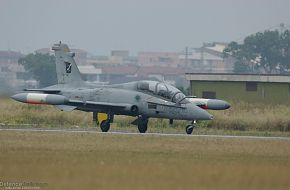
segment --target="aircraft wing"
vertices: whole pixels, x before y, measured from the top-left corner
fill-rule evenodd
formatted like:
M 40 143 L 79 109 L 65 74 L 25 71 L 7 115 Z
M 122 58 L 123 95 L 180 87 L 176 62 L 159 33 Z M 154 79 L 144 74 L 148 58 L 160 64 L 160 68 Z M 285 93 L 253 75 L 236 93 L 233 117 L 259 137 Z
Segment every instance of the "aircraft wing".
M 69 100 L 68 103 L 65 104 L 68 105 L 80 107 L 96 108 L 111 109 L 125 109 L 131 107 L 131 105 L 129 104 L 112 103 L 104 102 L 87 101 L 76 100 Z
M 157 98 L 153 97 L 155 98 L 151 98 L 147 99 L 147 103 L 157 105 L 169 107 L 172 107 L 185 109 L 185 107 L 181 106 L 171 102 Z
M 40 92 L 50 94 L 57 94 L 61 92 L 61 90 L 57 89 L 25 89 L 22 91 L 35 92 Z

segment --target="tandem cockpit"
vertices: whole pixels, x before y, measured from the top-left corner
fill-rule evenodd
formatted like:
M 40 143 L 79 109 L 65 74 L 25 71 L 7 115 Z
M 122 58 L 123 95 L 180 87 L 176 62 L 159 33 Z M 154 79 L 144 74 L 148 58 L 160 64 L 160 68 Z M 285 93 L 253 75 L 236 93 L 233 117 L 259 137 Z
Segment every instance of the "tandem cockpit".
M 137 85 L 137 90 L 157 96 L 168 101 L 170 101 L 176 103 L 181 103 L 185 104 L 190 102 L 187 100 L 185 95 L 179 90 L 171 85 L 163 83 L 164 82 L 150 81 L 139 81 Z

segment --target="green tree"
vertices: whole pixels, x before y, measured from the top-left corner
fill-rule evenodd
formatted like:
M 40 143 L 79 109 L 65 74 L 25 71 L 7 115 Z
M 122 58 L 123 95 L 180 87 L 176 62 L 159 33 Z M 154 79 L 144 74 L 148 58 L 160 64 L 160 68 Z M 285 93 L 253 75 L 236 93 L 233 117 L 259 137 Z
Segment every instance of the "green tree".
M 23 65 L 25 70 L 33 74 L 33 78 L 39 82 L 39 87 L 44 87 L 58 83 L 57 82 L 56 70 L 55 65 L 55 58 L 53 55 L 36 53 L 37 54 L 30 54 L 18 60 L 18 64 Z
M 236 42 L 231 42 L 228 46 L 224 51 L 224 56 L 226 57 L 230 55 L 236 59 L 234 70 L 236 72 L 256 72 L 275 73 L 279 72 L 282 73 L 289 72 L 290 62 L 290 36 L 288 30 L 280 34 L 277 30 L 275 31 L 265 31 L 262 33 L 260 32 L 249 36 L 245 38 L 243 44 L 239 44 Z
M 282 73 L 284 72 L 289 73 L 290 73 L 290 31 L 288 30 L 286 30 L 281 36 L 281 44 L 282 48 L 281 52 L 282 56 L 280 58 L 280 63 L 279 68 Z

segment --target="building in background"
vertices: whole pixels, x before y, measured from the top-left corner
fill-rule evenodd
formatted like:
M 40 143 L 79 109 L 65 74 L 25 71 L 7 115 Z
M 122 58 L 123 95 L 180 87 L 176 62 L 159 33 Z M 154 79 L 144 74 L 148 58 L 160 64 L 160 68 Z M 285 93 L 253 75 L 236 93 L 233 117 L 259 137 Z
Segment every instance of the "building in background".
M 290 105 L 290 75 L 267 75 L 263 74 L 259 75 L 249 74 L 231 74 L 223 73 L 219 74 L 207 73 L 186 73 L 186 77 L 190 82 L 190 88 L 191 94 L 198 97 L 215 99 L 223 99 L 229 101 L 238 101 L 253 103 L 263 103 L 282 104 L 286 104 Z
M 86 50 L 78 49 L 71 49 L 71 51 L 75 53 L 75 57 L 74 57 L 76 62 L 80 65 L 87 65 L 87 54 L 88 54 Z M 54 50 L 53 52 L 51 48 L 43 48 L 35 50 L 35 53 L 39 53 L 44 54 L 54 55 Z
M 80 71 L 86 80 L 93 82 L 100 83 L 105 83 L 114 84 L 139 80 L 152 80 L 164 82 L 167 82 L 174 85 L 181 86 L 188 86 L 188 81 L 185 79 L 184 70 L 180 68 L 149 66 L 142 67 L 140 66 L 116 65 L 112 66 L 96 67 L 92 65 L 90 66 L 79 66 Z
M 82 76 L 83 80 L 91 82 L 95 82 L 97 83 L 101 81 L 100 78 L 100 77 L 102 73 L 102 69 L 97 68 L 92 65 L 81 65 L 83 66 L 78 66 L 80 72 Z
M 110 56 L 94 56 L 89 58 L 87 62 L 91 65 L 95 65 L 97 67 L 103 67 L 107 66 L 110 67 L 120 65 L 137 65 L 137 61 L 136 57 L 132 56 L 129 56 L 129 51 L 125 50 L 112 50 L 110 54 Z
M 129 55 L 129 51 L 125 50 L 112 50 L 111 52 L 111 56 L 114 57 L 119 57 L 123 59 L 128 59 Z
M 224 58 L 223 55 L 223 51 L 226 47 L 228 45 L 225 43 L 220 43 L 214 42 L 216 43 L 205 43 L 202 47 L 198 48 L 194 48 L 190 49 L 190 52 L 187 47 L 185 53 L 181 54 L 179 57 L 180 62 L 180 66 L 183 67 L 187 68 L 188 72 L 205 73 L 231 73 L 233 72 L 234 60 L 231 58 Z
M 37 83 L 34 79 L 33 81 L 31 74 L 25 71 L 23 67 L 23 66 L 18 64 L 18 60 L 23 57 L 25 56 L 19 52 L 13 51 L 7 50 L 9 51 L 0 51 L 0 92 L 3 93 L 3 91 L 12 91 L 19 88 L 30 87 L 38 84 Z
M 225 73 L 232 72 L 233 68 L 232 60 L 227 60 L 223 58 L 223 50 L 227 44 L 225 43 L 208 43 L 199 48 L 193 48 L 185 52 L 140 52 L 135 56 L 130 56 L 129 51 L 125 50 L 112 50 L 108 56 L 94 56 L 90 54 L 85 50 L 79 49 L 71 49 L 72 52 L 75 52 L 75 60 L 84 79 L 90 82 L 99 83 L 106 83 L 114 84 L 124 82 L 128 82 L 136 80 L 155 80 L 167 82 L 177 86 L 186 88 L 189 84 L 185 77 L 185 72 L 202 73 Z M 2 86 L 8 86 L 8 88 L 15 88 L 19 89 L 37 87 L 38 83 L 33 79 L 31 74 L 24 70 L 22 66 L 18 64 L 18 59 L 24 56 L 21 53 L 13 51 L 0 51 L 0 81 Z M 53 55 L 54 52 L 49 48 L 42 48 L 35 51 L 37 53 L 48 54 Z
M 167 67 L 177 67 L 179 64 L 179 53 L 175 52 L 139 52 L 138 55 L 138 65 L 143 66 L 150 66 Z

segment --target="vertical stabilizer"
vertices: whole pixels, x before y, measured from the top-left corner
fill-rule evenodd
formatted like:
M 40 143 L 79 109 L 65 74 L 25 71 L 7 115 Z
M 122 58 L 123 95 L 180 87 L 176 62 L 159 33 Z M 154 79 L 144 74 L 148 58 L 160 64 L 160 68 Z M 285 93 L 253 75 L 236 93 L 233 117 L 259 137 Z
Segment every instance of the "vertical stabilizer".
M 81 75 L 79 70 L 76 64 L 74 59 L 75 53 L 71 52 L 67 45 L 60 42 L 59 44 L 55 44 L 52 48 L 53 51 L 54 49 L 56 60 L 56 71 L 58 80 L 58 84 L 65 84 L 82 83 Z

